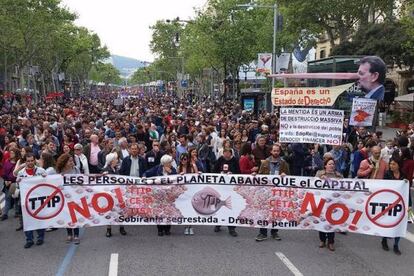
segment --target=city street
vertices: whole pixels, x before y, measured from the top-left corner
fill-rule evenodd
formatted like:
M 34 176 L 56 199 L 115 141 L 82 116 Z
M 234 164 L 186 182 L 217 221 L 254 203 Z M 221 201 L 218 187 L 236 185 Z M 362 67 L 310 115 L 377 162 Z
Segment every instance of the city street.
M 291 1 L 249 0 L 184 0 L 120 1 L 78 0 L 20 1 L 0 0 L 0 276 L 101 276 L 169 275 L 248 276 L 414 276 L 414 67 L 414 0 L 354 1 L 332 0 L 319 3 L 309 0 Z M 40 234 L 21 231 L 23 219 L 26 230 L 41 229 Z M 278 232 L 267 230 L 259 227 L 279 228 Z
M 225 227 L 220 233 L 214 233 L 212 227 L 195 227 L 195 236 L 183 236 L 183 226 L 173 226 L 171 236 L 158 237 L 155 226 L 131 226 L 126 228 L 129 234 L 125 237 L 119 235 L 117 227 L 113 227 L 113 237 L 105 238 L 105 227 L 89 228 L 83 231 L 80 245 L 66 245 L 65 240 L 66 234 L 64 229 L 46 234 L 45 245 L 24 249 L 24 236 L 22 232 L 15 232 L 16 219 L 10 218 L 0 223 L 0 267 L 7 268 L 7 275 L 171 275 L 249 275 L 412 275 L 412 257 L 414 253 L 414 227 L 410 224 L 408 236 L 400 241 L 401 256 L 397 256 L 391 251 L 387 252 L 383 251 L 378 237 L 354 234 L 336 235 L 336 252 L 331 252 L 325 248 L 320 250 L 317 231 L 280 231 L 282 241 L 268 240 L 259 243 L 255 241 L 256 230 L 245 228 L 238 228 L 239 237 L 234 238 L 229 236 Z M 392 249 L 391 239 L 388 243 Z

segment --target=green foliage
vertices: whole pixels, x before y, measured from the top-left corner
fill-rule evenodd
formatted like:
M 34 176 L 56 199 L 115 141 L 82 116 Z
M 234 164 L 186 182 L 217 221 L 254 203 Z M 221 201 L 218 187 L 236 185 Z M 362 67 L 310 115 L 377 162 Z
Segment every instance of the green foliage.
M 198 13 L 195 19 L 185 24 L 175 21 L 168 23 L 160 21 L 151 27 L 153 31 L 153 37 L 150 45 L 152 50 L 158 57 L 156 61 L 159 70 L 166 71 L 173 74 L 182 70 L 180 62 L 184 61 L 184 72 L 201 76 L 204 68 L 212 68 L 217 72 L 221 72 L 223 78 L 230 73 L 236 77 L 240 66 L 247 64 L 256 59 L 258 52 L 271 52 L 273 40 L 273 1 L 257 1 L 270 7 L 259 8 L 248 10 L 238 7 L 239 4 L 246 4 L 245 0 L 211 0 L 203 11 Z M 179 45 L 174 44 L 174 39 L 177 33 L 179 34 Z M 180 57 L 173 59 L 170 57 Z
M 61 5 L 61 0 L 0 0 L 0 63 L 2 67 L 2 72 L 6 72 L 10 84 L 10 77 L 18 65 L 23 80 L 23 68 L 33 65 L 38 65 L 47 86 L 51 87 L 52 80 L 51 75 L 60 72 L 65 73 L 67 79 L 71 78 L 76 79 L 79 83 L 83 83 L 87 80 L 90 69 L 102 59 L 109 57 L 109 53 L 106 47 L 102 47 L 99 37 L 85 28 L 75 26 L 74 22 L 76 15 Z
M 155 63 L 151 66 L 151 70 L 169 72 L 163 76 L 167 77 L 181 71 L 189 73 L 194 77 L 203 75 L 203 69 L 210 68 L 222 79 L 231 74 L 235 76 L 241 66 L 255 60 L 259 52 L 272 52 L 273 36 L 274 0 L 209 0 L 203 10 L 197 12 L 195 19 L 185 23 L 174 20 L 170 22 L 159 21 L 152 27 L 153 35 L 150 47 L 157 57 Z M 412 66 L 414 47 L 414 18 L 408 15 L 413 9 L 413 0 L 379 0 L 321 0 L 316 2 L 312 0 L 278 0 L 278 13 L 283 14 L 283 28 L 276 33 L 276 52 L 290 51 L 298 45 L 304 48 L 315 45 L 317 39 L 325 33 L 332 47 L 337 46 L 335 54 L 376 54 L 383 57 L 389 63 Z M 254 8 L 244 9 L 238 5 L 249 3 L 257 4 Z M 368 24 L 380 18 L 384 22 L 380 24 Z M 179 44 L 173 43 L 177 33 L 179 37 Z M 146 80 L 137 72 L 137 79 Z M 184 60 L 184 71 L 181 64 Z
M 394 20 L 394 13 L 397 8 L 397 1 L 389 0 L 378 1 L 374 0 L 320 0 L 316 2 L 312 0 L 281 0 L 277 2 L 280 4 L 286 21 L 285 36 L 294 43 L 298 40 L 306 44 L 313 43 L 315 37 L 326 33 L 331 46 L 337 45 L 336 40 L 337 38 L 340 44 L 346 42 L 358 28 L 364 28 L 370 21 L 380 18 L 384 20 Z M 399 4 L 403 5 L 411 0 L 401 0 Z
M 384 21 L 386 22 L 374 24 L 372 23 L 365 26 L 355 33 L 351 41 L 341 44 L 334 48 L 333 53 L 335 55 L 376 55 L 382 57 L 386 63 L 391 65 L 394 64 L 402 68 L 403 65 L 413 68 L 414 62 L 414 52 L 412 47 L 408 41 L 412 41 L 412 39 L 407 32 L 408 28 L 401 22 L 397 21 Z
M 140 68 L 136 71 L 134 73 L 130 79 L 129 82 L 132 84 L 143 84 L 147 83 L 151 81 L 151 74 L 147 67 L 146 69 L 144 66 L 144 68 Z
M 120 84 L 122 83 L 122 79 L 121 79 L 119 70 L 115 68 L 112 64 L 108 63 L 103 64 L 101 63 L 96 64 L 91 70 L 90 75 L 91 80 L 95 81 L 96 82 L 102 82 L 106 84 L 106 85 L 111 84 Z

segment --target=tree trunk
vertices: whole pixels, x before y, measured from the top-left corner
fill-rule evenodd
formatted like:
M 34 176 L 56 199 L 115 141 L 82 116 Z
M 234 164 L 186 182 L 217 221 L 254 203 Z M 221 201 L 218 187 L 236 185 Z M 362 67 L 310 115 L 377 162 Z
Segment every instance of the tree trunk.
M 8 91 L 7 82 L 7 56 L 5 48 L 4 51 L 4 90 L 7 91 Z
M 46 96 L 45 85 L 44 76 L 42 72 L 41 76 L 42 88 L 42 93 L 41 93 L 43 98 L 47 97 Z
M 332 28 L 328 27 L 326 31 L 327 31 L 327 33 L 329 40 L 331 49 L 333 49 L 335 46 L 335 38 Z
M 54 74 L 52 69 L 51 73 L 51 77 L 53 89 L 53 92 L 56 92 L 57 91 L 55 82 L 54 78 Z

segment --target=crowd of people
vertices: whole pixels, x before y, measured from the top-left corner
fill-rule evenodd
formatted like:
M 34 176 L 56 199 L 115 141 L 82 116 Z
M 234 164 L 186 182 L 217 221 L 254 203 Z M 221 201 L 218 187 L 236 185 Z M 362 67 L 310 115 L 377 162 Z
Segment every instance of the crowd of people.
M 3 188 L 6 203 L 1 213 L 1 221 L 8 220 L 12 209 L 17 222 L 16 232 L 23 229 L 18 184 L 21 178 L 36 175 L 67 174 L 100 174 L 104 173 L 143 177 L 192 173 L 218 173 L 310 176 L 335 178 L 352 177 L 371 179 L 408 179 L 412 185 L 414 166 L 414 124 L 394 139 L 383 141 L 381 132 L 372 132 L 363 127 L 353 127 L 345 120 L 343 131 L 344 142 L 341 146 L 296 143 L 286 144 L 277 142 L 279 125 L 277 110 L 273 113 L 262 112 L 255 114 L 244 111 L 237 102 L 218 102 L 207 99 L 197 103 L 181 100 L 166 93 L 148 93 L 138 90 L 130 90 L 130 98 L 125 98 L 122 106 L 114 105 L 115 93 L 100 97 L 74 98 L 59 102 L 40 103 L 36 106 L 24 105 L 15 101 L 4 105 L 0 119 L 1 176 L 4 183 Z M 334 252 L 334 233 L 319 232 L 320 245 Z M 68 228 L 66 242 L 80 244 L 79 229 Z M 171 225 L 157 225 L 158 236 L 171 235 Z M 37 230 L 37 245 L 43 244 L 45 233 L 56 229 Z M 30 248 L 34 243 L 34 233 L 27 230 L 25 248 Z M 259 230 L 256 241 L 265 241 L 268 237 L 268 230 L 264 228 Z M 277 229 L 271 229 L 270 234 L 273 239 L 281 240 Z M 188 225 L 184 230 L 184 235 L 194 235 L 194 229 Z M 401 254 L 397 237 L 393 249 L 396 254 Z M 229 234 L 234 237 L 238 235 L 235 227 L 228 227 Z M 383 250 L 389 250 L 386 237 L 381 242 Z M 112 229 L 109 225 L 106 229 L 106 237 L 112 237 Z M 118 228 L 121 235 L 128 235 L 124 226 Z M 214 232 L 222 231 L 220 226 L 215 226 Z

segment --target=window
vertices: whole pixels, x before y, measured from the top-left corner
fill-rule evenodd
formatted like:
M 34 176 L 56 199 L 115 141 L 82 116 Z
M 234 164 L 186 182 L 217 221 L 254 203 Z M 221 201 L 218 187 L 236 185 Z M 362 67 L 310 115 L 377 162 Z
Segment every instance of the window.
M 326 49 L 322 49 L 320 52 L 320 59 L 322 59 L 326 57 L 325 50 Z

